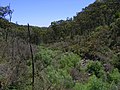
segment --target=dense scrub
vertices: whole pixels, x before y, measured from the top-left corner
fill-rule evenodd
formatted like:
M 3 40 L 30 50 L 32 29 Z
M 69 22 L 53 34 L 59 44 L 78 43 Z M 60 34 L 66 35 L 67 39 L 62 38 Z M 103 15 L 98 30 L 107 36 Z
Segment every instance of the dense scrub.
M 12 23 L 7 20 L 3 17 L 0 12 L 0 85 L 6 90 L 31 90 L 32 84 L 31 82 L 32 78 L 32 68 L 29 44 L 31 44 L 33 49 L 35 69 L 35 81 L 34 85 L 35 90 L 120 90 L 120 0 L 97 0 L 92 4 L 87 7 L 83 8 L 82 12 L 77 13 L 77 15 L 72 18 L 67 18 L 67 20 L 61 20 L 52 22 L 49 27 L 38 27 L 30 26 L 31 40 L 29 43 L 28 31 L 28 27 Z

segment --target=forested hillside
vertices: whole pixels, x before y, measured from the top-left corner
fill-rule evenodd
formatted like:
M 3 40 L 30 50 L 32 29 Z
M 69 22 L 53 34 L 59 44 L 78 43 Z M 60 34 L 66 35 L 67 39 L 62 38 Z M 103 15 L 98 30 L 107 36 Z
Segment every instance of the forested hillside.
M 68 18 L 65 20 L 53 21 L 49 27 L 38 27 L 34 26 L 20 25 L 10 22 L 12 17 L 11 18 L 12 10 L 8 7 L 0 6 L 0 90 L 59 90 L 120 90 L 120 0 L 96 0 L 94 3 L 82 9 L 82 11 L 77 13 L 77 15 L 72 18 Z M 10 20 L 5 19 L 6 15 L 10 17 Z M 34 76 L 34 81 L 32 80 Z

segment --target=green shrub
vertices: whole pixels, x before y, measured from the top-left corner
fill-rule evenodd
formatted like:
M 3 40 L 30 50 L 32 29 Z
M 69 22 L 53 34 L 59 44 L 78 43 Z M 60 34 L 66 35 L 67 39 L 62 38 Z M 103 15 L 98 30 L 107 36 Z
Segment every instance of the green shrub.
M 89 73 L 93 75 L 94 73 L 97 77 L 101 77 L 104 73 L 103 69 L 104 69 L 102 65 L 99 61 L 90 61 L 87 66 L 87 70 Z
M 40 47 L 39 46 L 40 50 L 38 54 L 36 55 L 35 59 L 41 60 L 41 62 L 45 65 L 46 65 L 50 64 L 53 58 L 53 56 L 54 52 L 52 50 L 45 48 L 41 46 Z
M 74 88 L 72 89 L 75 90 L 88 90 L 87 87 L 86 83 L 85 85 L 81 83 L 76 83 Z
M 79 62 L 81 59 L 79 56 L 80 55 L 75 54 L 71 52 L 68 52 L 64 53 L 61 57 L 60 64 L 61 68 L 64 68 L 69 69 L 76 66 Z
M 46 73 L 49 81 L 53 84 L 59 87 L 60 86 L 62 85 L 63 86 L 66 88 L 72 88 L 74 84 L 72 78 L 69 73 L 65 70 L 61 69 L 57 69 L 52 66 L 48 66 L 47 69 Z
M 109 85 L 109 84 L 102 81 L 103 80 L 98 78 L 94 75 L 90 77 L 87 83 L 81 84 L 83 83 L 76 83 L 74 89 L 75 90 L 110 90 L 108 89 Z
M 118 70 L 119 69 L 114 69 L 109 75 L 109 81 L 113 82 L 114 80 L 115 84 L 116 84 L 120 83 L 120 74 Z
M 94 75 L 90 77 L 89 81 L 87 87 L 88 85 L 88 90 L 108 90 L 108 86 L 110 86 L 108 84 L 102 81 L 102 79 L 98 78 Z
M 35 58 L 36 60 L 36 69 L 39 73 L 40 70 L 44 76 L 43 75 L 44 79 L 44 83 L 45 81 L 44 85 L 51 84 L 53 88 L 54 87 L 58 89 L 60 89 L 61 85 L 62 87 L 63 88 L 72 88 L 74 85 L 74 83 L 71 76 L 70 75 L 69 71 L 72 67 L 76 66 L 80 59 L 80 57 L 76 54 L 70 52 L 59 54 L 62 53 L 57 50 L 51 50 L 51 49 L 40 46 L 40 50 L 36 56 Z M 42 72 L 41 69 L 41 68 L 43 68 Z

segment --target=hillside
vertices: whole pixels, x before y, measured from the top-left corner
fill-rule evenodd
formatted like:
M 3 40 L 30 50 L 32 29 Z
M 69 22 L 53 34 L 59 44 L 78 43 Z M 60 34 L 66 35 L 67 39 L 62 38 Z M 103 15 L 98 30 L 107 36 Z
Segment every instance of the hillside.
M 51 22 L 51 25 L 48 27 L 42 27 L 30 26 L 30 36 L 29 38 L 28 26 L 20 25 L 12 23 L 7 20 L 0 15 L 0 89 L 7 90 L 33 90 L 32 88 L 33 82 L 32 84 L 33 74 L 32 75 L 33 67 L 33 62 L 34 64 L 34 90 L 120 90 L 120 0 L 96 0 L 92 5 L 91 3 L 88 7 L 84 7 L 82 11 L 77 13 L 77 15 L 72 18 L 67 18 L 67 20 L 62 20 Z M 31 52 L 30 44 L 32 48 L 34 63 L 31 59 Z

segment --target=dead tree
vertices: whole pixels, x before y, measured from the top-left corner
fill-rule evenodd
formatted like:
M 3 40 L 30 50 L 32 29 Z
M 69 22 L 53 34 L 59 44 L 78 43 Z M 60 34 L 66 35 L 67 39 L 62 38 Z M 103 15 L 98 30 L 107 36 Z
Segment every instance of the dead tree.
M 34 90 L 34 70 L 35 72 L 34 67 L 34 63 L 33 52 L 31 42 L 31 36 L 29 27 L 29 23 L 28 26 L 28 32 L 29 42 L 29 46 L 31 54 L 32 64 L 32 90 Z

